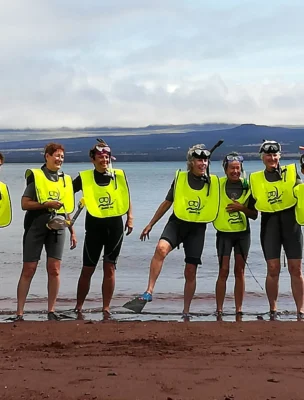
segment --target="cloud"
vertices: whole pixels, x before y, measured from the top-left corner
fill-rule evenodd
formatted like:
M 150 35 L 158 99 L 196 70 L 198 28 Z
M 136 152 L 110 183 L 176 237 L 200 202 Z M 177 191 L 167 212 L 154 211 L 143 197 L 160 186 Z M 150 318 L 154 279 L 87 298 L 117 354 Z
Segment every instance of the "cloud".
M 304 8 L 301 1 L 286 2 L 281 0 L 260 1 L 245 1 L 237 0 L 194 2 L 183 0 L 144 1 L 134 0 L 113 0 L 109 2 L 72 0 L 28 0 L 2 1 L 0 21 L 0 127 L 35 128 L 68 126 L 72 127 L 114 125 L 139 126 L 149 124 L 207 122 L 247 122 L 269 124 L 303 124 L 304 120 L 302 114 L 304 94 L 302 69 L 296 66 L 303 64 L 302 40 L 304 29 L 301 18 Z

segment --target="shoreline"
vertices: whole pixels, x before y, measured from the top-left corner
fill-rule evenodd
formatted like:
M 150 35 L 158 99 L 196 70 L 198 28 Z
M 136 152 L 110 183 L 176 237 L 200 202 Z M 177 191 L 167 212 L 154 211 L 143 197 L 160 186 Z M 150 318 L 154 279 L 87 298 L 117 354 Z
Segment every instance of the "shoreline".
M 107 322 L 78 321 L 76 322 L 25 322 L 9 324 L 1 324 L 0 347 L 2 356 L 0 360 L 0 399 L 42 399 L 46 398 L 66 400 L 75 399 L 147 400 L 154 399 L 176 400 L 180 399 L 255 400 L 260 399 L 303 400 L 302 384 L 304 372 L 303 327 L 302 322 L 266 322 L 262 321 L 237 323 L 214 322 L 193 322 L 189 323 L 165 322 Z

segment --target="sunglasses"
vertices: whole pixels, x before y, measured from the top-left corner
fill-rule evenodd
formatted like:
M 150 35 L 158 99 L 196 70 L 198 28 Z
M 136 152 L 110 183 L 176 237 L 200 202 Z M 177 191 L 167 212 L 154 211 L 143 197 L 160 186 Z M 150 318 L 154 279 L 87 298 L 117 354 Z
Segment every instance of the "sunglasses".
M 265 143 L 267 144 L 263 144 L 261 148 L 260 153 L 262 152 L 269 153 L 276 153 L 280 152 L 281 148 L 280 144 L 278 143 Z
M 243 156 L 229 155 L 227 155 L 225 159 L 226 159 L 226 161 L 230 162 L 234 161 L 243 162 L 244 160 Z
M 197 158 L 205 159 L 209 158 L 211 154 L 210 151 L 209 151 L 205 149 L 195 149 L 192 154 L 192 157 Z
M 301 165 L 304 165 L 304 153 L 302 156 L 301 154 L 300 161 Z

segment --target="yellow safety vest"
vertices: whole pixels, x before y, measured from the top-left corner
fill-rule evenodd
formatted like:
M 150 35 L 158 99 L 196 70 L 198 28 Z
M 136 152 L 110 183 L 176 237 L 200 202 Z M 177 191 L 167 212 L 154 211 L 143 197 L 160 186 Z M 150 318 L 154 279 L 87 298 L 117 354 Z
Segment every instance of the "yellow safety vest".
M 217 215 L 219 206 L 219 181 L 218 177 L 214 175 L 210 175 L 210 185 L 205 183 L 203 188 L 200 190 L 196 190 L 191 188 L 188 183 L 188 172 L 177 171 L 175 180 L 173 210 L 176 217 L 184 221 L 202 223 L 208 223 L 214 221 Z
M 125 176 L 124 171 L 119 169 L 113 169 L 114 177 L 107 186 L 100 186 L 95 182 L 94 175 L 94 170 L 88 170 L 80 172 L 80 176 L 82 181 L 82 188 L 85 204 L 90 215 L 94 217 L 101 218 L 120 216 L 126 214 L 130 206 L 130 198 L 128 185 Z
M 269 182 L 266 180 L 264 171 L 255 172 L 250 175 L 250 186 L 253 197 L 256 201 L 255 207 L 258 211 L 265 212 L 270 212 L 270 213 L 284 210 L 290 208 L 296 204 L 296 198 L 294 197 L 293 190 L 296 183 L 296 164 L 291 164 L 281 168 L 282 174 L 282 180 L 274 182 Z
M 25 179 L 33 172 L 37 198 L 39 203 L 42 204 L 48 201 L 54 201 L 54 200 L 62 202 L 65 205 L 55 212 L 61 214 L 68 213 L 68 214 L 73 212 L 75 204 L 74 197 L 74 193 L 73 189 L 72 180 L 70 176 L 65 174 L 59 177 L 58 181 L 56 182 L 49 180 L 41 169 L 28 169 L 25 173 Z
M 304 225 L 304 184 L 300 184 L 294 187 L 294 194 L 297 200 L 297 202 L 295 208 L 295 212 L 296 220 L 299 225 Z
M 247 230 L 247 219 L 246 215 L 242 212 L 230 212 L 226 211 L 226 207 L 233 202 L 226 194 L 226 187 L 227 177 L 221 177 L 219 181 L 220 183 L 220 202 L 219 211 L 217 217 L 213 223 L 214 227 L 219 231 L 224 232 L 241 232 Z M 244 189 L 242 194 L 240 198 L 235 200 L 241 204 L 245 204 L 248 200 L 251 193 L 250 189 Z M 243 184 L 243 179 L 241 179 L 241 180 Z
M 2 182 L 0 182 L 0 228 L 6 227 L 7 226 L 11 223 L 12 219 L 12 210 L 10 197 L 7 185 Z

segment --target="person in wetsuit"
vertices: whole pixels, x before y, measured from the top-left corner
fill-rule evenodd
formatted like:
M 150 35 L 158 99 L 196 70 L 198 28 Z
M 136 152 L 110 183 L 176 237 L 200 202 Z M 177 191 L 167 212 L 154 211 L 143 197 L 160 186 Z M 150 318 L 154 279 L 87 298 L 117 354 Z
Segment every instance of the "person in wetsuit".
M 291 281 L 291 287 L 297 311 L 297 315 L 299 319 L 304 319 L 304 290 L 302 270 L 302 259 L 303 239 L 301 227 L 296 221 L 295 212 L 295 206 L 297 201 L 294 195 L 294 189 L 301 181 L 297 173 L 296 164 L 291 164 L 284 166 L 280 166 L 281 150 L 281 145 L 275 141 L 266 140 L 262 144 L 259 151 L 262 161 L 265 165 L 265 169 L 261 171 L 255 172 L 250 175 L 250 184 L 252 195 L 255 200 L 255 208 L 261 212 L 261 221 L 260 240 L 265 260 L 267 264 L 266 291 L 269 303 L 271 319 L 277 319 L 277 301 L 279 286 L 279 276 L 281 267 L 280 262 L 281 250 L 283 246 L 286 255 Z
M 83 171 L 74 179 L 73 184 L 74 192 L 83 191 L 85 205 L 87 209 L 85 220 L 85 237 L 83 247 L 83 253 L 82 268 L 77 287 L 77 300 L 75 308 L 75 312 L 80 314 L 82 310 L 84 302 L 90 290 L 91 277 L 95 271 L 103 249 L 103 260 L 102 305 L 102 310 L 104 318 L 110 317 L 110 305 L 114 291 L 115 285 L 115 275 L 116 265 L 123 241 L 124 233 L 126 229 L 127 235 L 131 234 L 133 227 L 133 220 L 132 209 L 128 184 L 124 171 L 119 169 L 112 169 L 111 164 L 112 155 L 110 147 L 101 140 L 89 152 L 90 159 L 94 166 L 94 169 Z M 127 218 L 124 226 L 123 218 L 124 214 Z
M 229 275 L 230 261 L 231 252 L 234 250 L 234 266 L 235 284 L 234 291 L 236 315 L 241 317 L 242 313 L 242 306 L 245 289 L 245 278 L 244 274 L 245 266 L 250 246 L 250 229 L 249 218 L 253 219 L 257 219 L 257 213 L 247 180 L 242 177 L 243 167 L 243 157 L 234 152 L 227 155 L 223 161 L 223 166 L 226 176 L 220 179 L 220 201 L 219 212 L 213 224 L 217 231 L 216 238 L 216 245 L 219 262 L 219 272 L 216 284 L 216 303 L 217 309 L 216 313 L 219 318 L 222 316 L 224 300 L 226 292 L 226 282 Z

